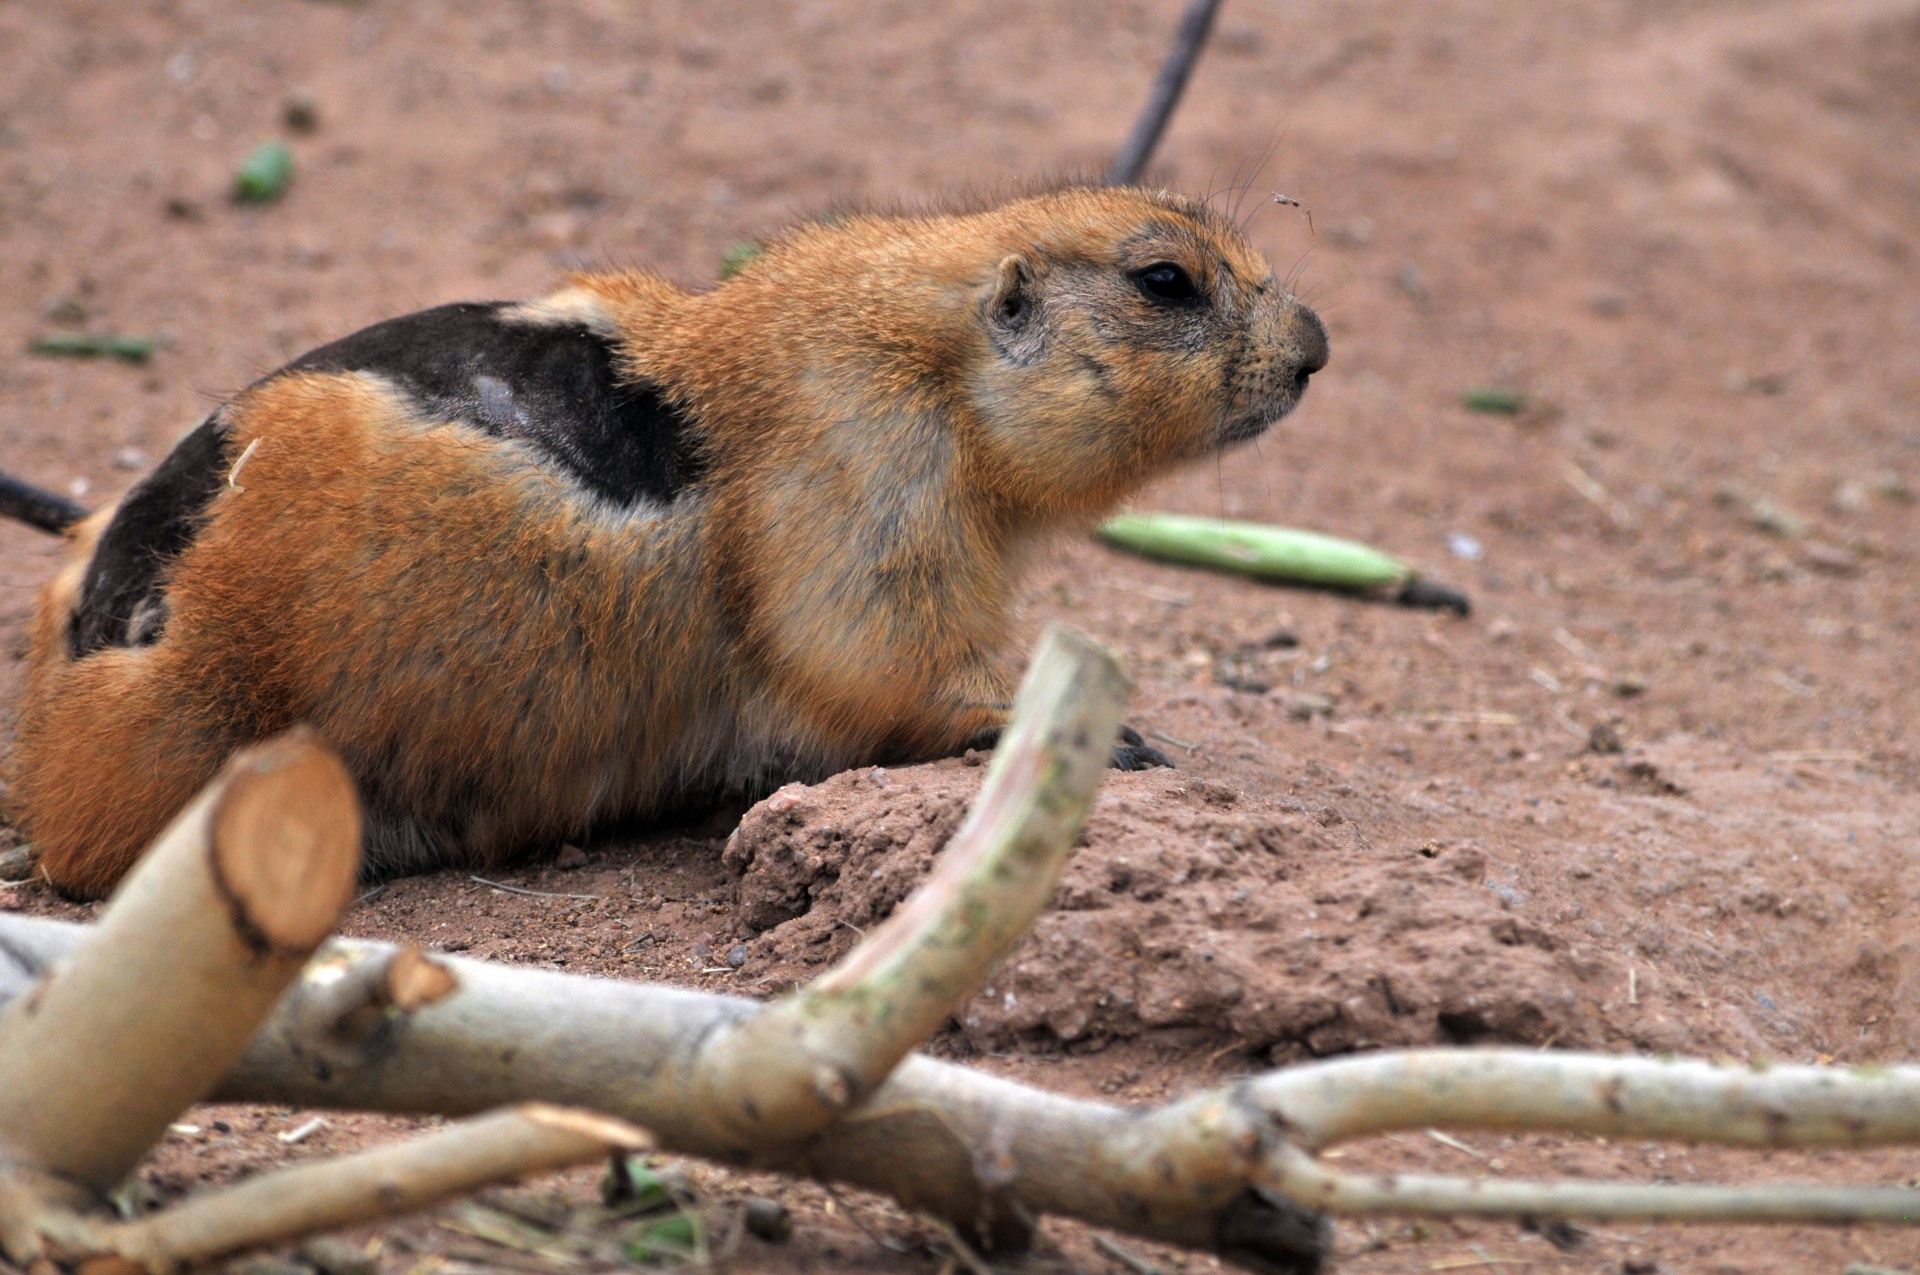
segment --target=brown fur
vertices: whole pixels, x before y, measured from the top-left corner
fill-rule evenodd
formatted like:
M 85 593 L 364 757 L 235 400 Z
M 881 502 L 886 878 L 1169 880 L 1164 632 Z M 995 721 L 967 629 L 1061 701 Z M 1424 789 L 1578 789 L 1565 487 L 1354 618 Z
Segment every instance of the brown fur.
M 268 378 L 229 405 L 232 455 L 260 440 L 237 481 L 222 488 L 166 584 L 171 617 L 159 643 L 68 657 L 64 635 L 104 512 L 78 530 L 77 556 L 44 593 L 12 767 L 14 804 L 54 882 L 79 895 L 106 892 L 168 818 L 236 747 L 304 719 L 342 750 L 370 808 L 370 856 L 382 868 L 497 860 L 613 820 L 654 815 L 690 795 L 816 777 L 871 759 L 940 756 L 1003 720 L 1010 687 L 1001 659 L 1018 556 L 1038 535 L 1095 519 L 1150 477 L 1258 430 L 1287 410 L 1324 354 L 1324 336 L 1247 242 L 1212 212 L 1174 195 L 1075 188 L 963 216 L 857 217 L 801 227 L 773 242 L 737 279 L 697 295 L 644 273 L 583 276 L 521 321 L 588 321 L 614 333 L 628 372 L 661 386 L 696 422 L 709 470 L 690 500 L 630 510 L 601 506 L 520 446 L 417 417 L 405 395 L 375 376 L 295 373 Z M 1211 298 L 1204 315 L 1158 308 L 1125 274 L 1159 260 L 1181 263 Z

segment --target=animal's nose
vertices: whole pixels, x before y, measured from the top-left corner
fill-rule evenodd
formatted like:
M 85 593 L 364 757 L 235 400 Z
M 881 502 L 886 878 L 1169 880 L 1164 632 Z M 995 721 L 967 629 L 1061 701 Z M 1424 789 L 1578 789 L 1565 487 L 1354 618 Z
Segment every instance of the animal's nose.
M 1303 306 L 1297 306 L 1291 319 L 1289 337 L 1299 352 L 1300 361 L 1299 376 L 1302 381 L 1325 367 L 1329 357 L 1329 343 L 1324 325 L 1313 311 Z

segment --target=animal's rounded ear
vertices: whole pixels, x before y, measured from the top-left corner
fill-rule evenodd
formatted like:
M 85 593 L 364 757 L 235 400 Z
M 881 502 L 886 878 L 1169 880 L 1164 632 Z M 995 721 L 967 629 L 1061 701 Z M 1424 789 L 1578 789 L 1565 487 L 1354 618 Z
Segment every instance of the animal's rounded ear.
M 1017 253 L 1002 258 L 997 268 L 994 287 L 987 309 L 988 321 L 1002 333 L 1015 333 L 1024 328 L 1032 317 L 1035 302 L 1033 273 L 1025 259 Z

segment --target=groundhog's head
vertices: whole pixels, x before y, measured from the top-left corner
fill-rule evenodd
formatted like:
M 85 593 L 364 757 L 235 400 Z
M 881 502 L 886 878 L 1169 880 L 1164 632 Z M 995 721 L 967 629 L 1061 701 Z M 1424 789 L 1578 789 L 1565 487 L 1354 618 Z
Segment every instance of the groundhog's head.
M 771 241 L 735 278 L 701 297 L 677 300 L 665 284 L 643 281 L 629 302 L 637 328 L 683 302 L 704 321 L 661 326 L 634 362 L 636 373 L 668 382 L 707 424 L 714 448 L 737 448 L 741 467 L 791 486 L 830 480 L 850 484 L 848 500 L 907 499 L 931 489 L 932 475 L 964 473 L 969 490 L 999 501 L 1014 517 L 1067 518 L 1097 514 L 1167 469 L 1256 437 L 1292 409 L 1328 355 L 1326 331 L 1229 220 L 1194 199 L 1130 188 L 1059 189 L 981 211 L 927 215 L 847 214 L 804 224 Z
M 1070 189 L 1010 204 L 977 218 L 981 236 L 972 299 L 980 349 L 966 364 L 966 391 L 977 408 L 978 443 L 1030 503 L 1063 512 L 1100 508 L 1173 465 L 1255 438 L 1292 409 L 1329 356 L 1326 332 L 1318 317 L 1283 287 L 1266 261 L 1227 219 L 1195 201 L 1171 194 L 1120 188 Z

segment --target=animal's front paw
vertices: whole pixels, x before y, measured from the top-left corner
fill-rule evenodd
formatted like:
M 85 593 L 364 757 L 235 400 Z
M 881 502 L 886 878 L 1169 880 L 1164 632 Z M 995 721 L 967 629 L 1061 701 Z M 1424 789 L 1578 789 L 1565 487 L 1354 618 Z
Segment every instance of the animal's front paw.
M 1114 747 L 1110 764 L 1111 768 L 1126 771 L 1139 771 L 1157 767 L 1176 768 L 1172 760 L 1159 750 L 1147 744 L 1139 732 L 1130 726 L 1122 725 L 1119 731 L 1120 743 Z
M 960 749 L 962 753 L 973 750 L 984 752 L 992 752 L 997 746 L 1006 728 L 1002 725 L 993 725 L 981 729 L 970 735 Z

